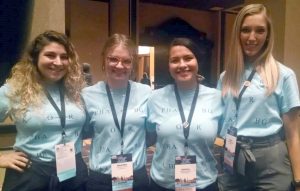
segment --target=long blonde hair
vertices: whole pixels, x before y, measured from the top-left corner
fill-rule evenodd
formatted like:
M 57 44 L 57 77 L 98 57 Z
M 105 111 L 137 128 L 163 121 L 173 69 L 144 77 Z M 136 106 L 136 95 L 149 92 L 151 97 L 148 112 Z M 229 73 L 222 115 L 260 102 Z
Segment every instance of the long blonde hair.
M 245 18 L 250 15 L 263 14 L 265 17 L 267 24 L 267 30 L 268 32 L 264 46 L 263 46 L 260 54 L 254 61 L 254 66 L 261 77 L 266 88 L 266 95 L 270 95 L 276 88 L 279 76 L 279 72 L 278 65 L 272 54 L 274 42 L 274 31 L 272 24 L 271 19 L 265 6 L 261 4 L 249 4 L 242 9 L 238 14 L 235 21 L 232 33 L 229 54 L 228 59 L 225 66 L 225 74 L 222 83 L 222 92 L 223 96 L 230 92 L 233 96 L 238 96 L 242 75 L 244 72 L 245 65 L 244 56 L 241 44 L 240 37 L 240 31 Z
M 15 115 L 20 117 L 25 114 L 29 107 L 39 107 L 45 97 L 44 90 L 42 83 L 42 78 L 37 66 L 38 64 L 39 55 L 43 48 L 53 42 L 57 43 L 63 46 L 66 51 L 68 56 L 69 62 L 66 75 L 62 78 L 62 83 L 64 87 L 66 96 L 70 101 L 75 103 L 81 106 L 81 102 L 80 93 L 85 84 L 84 80 L 81 66 L 78 61 L 78 57 L 73 45 L 68 39 L 66 35 L 59 33 L 55 31 L 45 31 L 45 32 L 37 36 L 31 43 L 23 59 L 19 62 L 13 67 L 9 77 L 6 82 L 9 86 L 8 96 L 10 100 L 11 104 L 11 110 Z

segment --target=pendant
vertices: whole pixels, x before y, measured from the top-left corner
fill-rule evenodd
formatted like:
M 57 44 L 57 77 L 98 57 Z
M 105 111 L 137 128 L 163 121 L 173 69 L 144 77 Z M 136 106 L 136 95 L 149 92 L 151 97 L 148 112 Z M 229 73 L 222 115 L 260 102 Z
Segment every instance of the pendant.
M 251 84 L 251 82 L 249 81 L 245 81 L 244 84 L 244 86 L 249 87 Z
M 188 128 L 190 124 L 188 123 L 190 122 L 184 121 L 186 122 L 182 123 L 182 125 L 184 128 Z

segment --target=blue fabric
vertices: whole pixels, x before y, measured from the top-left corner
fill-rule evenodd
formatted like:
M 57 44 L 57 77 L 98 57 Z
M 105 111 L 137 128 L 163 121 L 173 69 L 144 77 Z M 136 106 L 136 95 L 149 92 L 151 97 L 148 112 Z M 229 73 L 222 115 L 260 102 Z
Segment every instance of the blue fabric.
M 274 134 L 280 131 L 283 125 L 283 122 L 281 116 L 292 108 L 300 106 L 299 93 L 296 77 L 294 72 L 289 68 L 279 63 L 280 76 L 279 79 L 278 84 L 275 90 L 270 96 L 266 96 L 266 90 L 262 80 L 258 73 L 255 73 L 250 86 L 247 88 L 242 97 L 238 114 L 238 119 L 235 118 L 236 110 L 232 95 L 228 94 L 223 97 L 224 109 L 224 114 L 221 133 L 220 136 L 225 136 L 228 128 L 232 125 L 238 129 L 238 135 L 257 137 L 262 137 Z M 243 76 L 243 82 L 247 79 L 252 70 L 252 67 L 247 67 Z M 218 83 L 218 89 L 222 89 L 222 80 L 225 72 L 223 72 Z
M 114 122 L 107 95 L 104 82 L 99 82 L 92 86 L 86 87 L 83 91 L 82 95 L 85 101 L 90 118 L 90 122 L 89 127 L 94 129 L 94 133 L 91 146 L 89 162 L 89 166 L 91 170 L 105 174 L 111 174 L 111 155 L 116 155 L 121 153 L 121 139 L 120 133 Z M 147 116 L 146 104 L 151 92 L 150 86 L 130 81 L 131 89 L 127 113 L 125 121 L 124 138 L 124 154 L 132 153 L 133 165 L 134 170 L 140 169 L 145 165 L 146 161 L 145 132 L 145 123 Z M 119 122 L 121 124 L 122 111 L 125 98 L 126 88 L 122 89 L 112 89 L 111 91 Z
M 168 189 L 174 189 L 175 157 L 184 155 L 184 147 L 185 139 L 183 134 L 182 123 L 175 96 L 174 89 L 174 85 L 169 85 L 165 87 L 154 91 L 148 102 L 148 106 L 149 122 L 156 124 L 157 140 L 155 153 L 154 154 L 150 173 L 152 178 L 158 185 Z M 189 141 L 189 155 L 195 155 L 197 164 L 197 188 L 204 188 L 216 181 L 217 175 L 216 162 L 213 155 L 213 145 L 217 132 L 219 119 L 222 113 L 221 94 L 218 90 L 200 85 L 199 93 L 192 121 L 190 126 Z M 190 105 L 191 105 L 195 90 L 189 90 L 187 91 L 179 91 L 186 119 L 190 111 Z
M 17 106 L 18 103 L 10 103 L 10 101 L 7 97 L 7 93 L 9 90 L 9 85 L 5 85 L 0 88 L 0 119 L 3 120 L 9 116 L 12 118 L 16 125 L 17 130 L 16 141 L 14 145 L 14 149 L 27 153 L 31 158 L 31 160 L 39 160 L 47 162 L 55 160 L 55 154 L 54 147 L 58 144 L 62 144 L 62 129 L 60 119 L 58 114 L 45 95 L 45 98 L 39 108 L 35 108 L 29 107 L 26 113 L 22 118 L 17 116 L 10 110 L 12 106 Z M 74 142 L 75 144 L 76 153 L 81 152 L 82 145 L 81 134 L 82 128 L 86 118 L 84 110 L 65 98 L 66 118 L 66 124 L 65 128 L 66 136 L 66 142 Z M 60 109 L 60 97 L 58 87 L 52 86 L 51 87 L 47 87 L 47 89 Z

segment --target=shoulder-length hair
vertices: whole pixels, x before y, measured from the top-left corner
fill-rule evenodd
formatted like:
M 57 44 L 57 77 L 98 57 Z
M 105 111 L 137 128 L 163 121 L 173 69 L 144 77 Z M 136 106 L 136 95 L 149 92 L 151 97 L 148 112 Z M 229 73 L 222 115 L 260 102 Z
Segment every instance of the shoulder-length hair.
M 233 96 L 237 96 L 239 92 L 241 81 L 242 75 L 244 72 L 245 62 L 243 50 L 241 45 L 240 36 L 241 28 L 244 21 L 247 16 L 259 14 L 263 14 L 265 18 L 267 25 L 267 35 L 265 43 L 260 52 L 258 57 L 254 61 L 254 66 L 261 77 L 266 88 L 266 95 L 270 95 L 276 88 L 279 76 L 279 72 L 278 65 L 274 58 L 272 54 L 274 42 L 274 31 L 272 24 L 271 19 L 267 10 L 265 6 L 261 4 L 249 4 L 242 9 L 238 14 L 235 21 L 232 33 L 228 59 L 225 66 L 225 74 L 222 83 L 222 94 L 225 95 L 230 92 Z
M 12 112 L 17 112 L 14 114 L 20 115 L 24 114 L 27 110 L 29 106 L 32 107 L 38 107 L 41 103 L 44 98 L 45 98 L 44 89 L 42 82 L 42 77 L 39 71 L 37 66 L 40 53 L 44 47 L 54 42 L 62 45 L 65 49 L 68 56 L 69 64 L 67 68 L 67 72 L 61 81 L 63 85 L 65 90 L 65 94 L 69 100 L 81 106 L 81 102 L 80 93 L 85 84 L 84 80 L 81 66 L 78 61 L 78 57 L 73 45 L 69 40 L 66 35 L 55 31 L 46 31 L 39 35 L 32 41 L 27 50 L 22 60 L 13 67 L 7 82 L 11 90 L 7 93 L 12 105 Z

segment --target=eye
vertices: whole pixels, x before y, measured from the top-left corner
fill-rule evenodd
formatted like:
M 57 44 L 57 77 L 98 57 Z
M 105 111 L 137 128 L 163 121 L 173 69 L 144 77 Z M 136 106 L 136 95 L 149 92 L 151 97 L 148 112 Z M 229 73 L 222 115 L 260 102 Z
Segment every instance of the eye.
M 241 33 L 245 33 L 246 34 L 251 32 L 251 29 L 247 27 L 243 27 L 242 29 L 241 27 Z
M 64 54 L 60 56 L 60 59 L 63 60 L 68 60 L 69 58 L 67 54 Z
M 110 63 L 118 63 L 119 61 L 120 60 L 116 57 L 109 57 L 107 58 Z
M 260 34 L 264 34 L 266 31 L 266 29 L 264 28 L 258 28 L 257 30 L 256 28 L 256 33 Z
M 190 55 L 186 55 L 188 56 L 184 56 L 183 59 L 185 62 L 188 62 L 194 59 L 194 56 Z
M 169 59 L 169 63 L 175 64 L 180 62 L 180 58 L 176 57 L 171 58 Z
M 132 60 L 130 59 L 126 59 L 121 62 L 125 65 L 130 65 L 132 62 Z
M 55 59 L 56 58 L 56 54 L 52 53 L 46 53 L 43 55 L 50 59 Z

